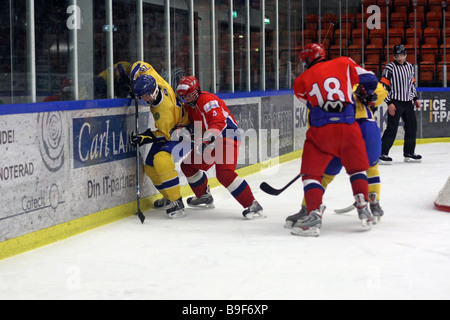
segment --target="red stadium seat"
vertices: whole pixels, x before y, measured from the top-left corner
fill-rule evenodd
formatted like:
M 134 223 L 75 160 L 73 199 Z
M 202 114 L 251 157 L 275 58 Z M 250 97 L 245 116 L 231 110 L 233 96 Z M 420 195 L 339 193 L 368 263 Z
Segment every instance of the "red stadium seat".
M 395 0 L 394 7 L 392 8 L 396 11 L 394 12 L 408 12 L 410 4 L 410 0 Z
M 304 38 L 304 42 L 307 43 L 315 42 L 316 40 L 316 31 L 311 29 L 304 29 L 302 32 L 301 36 Z
M 433 64 L 426 62 L 422 62 L 420 63 L 419 76 L 419 85 L 425 83 L 429 84 L 435 81 L 434 77 L 436 72 L 435 64 Z
M 443 27 L 448 28 L 450 27 L 450 11 L 447 11 L 445 14 L 445 26 Z
M 335 14 L 323 14 L 322 17 L 321 25 L 322 29 L 328 30 L 330 27 L 334 30 L 337 24 L 337 15 Z
M 308 29 L 312 30 L 317 31 L 318 27 L 319 17 L 317 14 L 307 14 L 305 17 L 305 28 Z
M 350 33 L 353 28 L 353 22 L 347 21 L 342 21 L 342 23 L 340 25 L 340 29 L 348 30 Z
M 342 37 L 342 47 L 345 48 L 347 47 L 348 41 L 350 37 L 350 32 L 349 30 L 341 29 L 337 29 L 334 36 L 335 44 L 339 45 L 340 40 Z
M 408 15 L 408 23 L 410 27 L 410 28 L 415 26 L 413 25 L 416 25 L 418 29 L 421 29 L 423 26 L 425 18 L 425 15 L 422 11 L 422 13 L 417 12 L 417 15 L 415 20 L 414 17 L 414 12 L 410 12 Z
M 352 59 L 358 64 L 361 64 L 362 60 L 362 47 L 359 45 L 350 45 L 348 48 L 348 56 Z
M 428 0 L 417 0 L 417 8 L 416 6 L 417 13 L 425 14 Z M 414 7 L 411 2 L 411 9 L 414 10 Z
M 371 30 L 369 35 L 370 41 L 371 44 L 375 44 L 381 46 L 385 45 L 384 44 L 384 40 L 386 37 L 386 29 L 380 28 L 382 29 L 373 29 Z
M 331 45 L 329 51 L 329 59 L 333 59 L 342 56 L 342 54 L 340 54 L 340 48 L 339 44 L 334 44 L 336 45 Z M 343 52 L 343 49 L 346 49 L 342 47 L 341 52 Z
M 364 29 L 358 28 L 354 28 L 352 32 L 352 35 L 353 45 L 357 45 L 361 46 L 363 45 L 362 40 L 363 42 L 363 31 L 364 33 L 364 43 L 368 43 L 369 39 L 368 37 L 369 33 L 367 28 L 362 28 Z
M 366 46 L 366 57 L 365 61 L 378 64 L 381 60 L 382 55 L 383 47 L 375 44 L 371 44 Z
M 414 45 L 414 41 L 415 33 L 416 31 L 416 37 L 417 41 L 416 46 L 418 47 L 419 45 L 422 41 L 422 29 L 411 27 L 407 29 L 406 30 L 406 43 Z
M 445 46 L 446 51 L 445 54 L 445 59 L 448 65 L 450 62 L 450 43 L 447 43 Z M 444 62 L 444 45 L 442 44 L 439 51 L 440 52 L 439 57 L 439 62 L 442 63 Z
M 437 63 L 436 62 L 438 54 L 438 49 L 437 45 L 431 44 L 426 44 L 422 45 L 420 53 L 421 57 L 421 62 Z
M 406 44 L 405 47 L 407 54 L 406 61 L 412 64 L 414 64 L 416 63 L 415 46 L 412 44 Z M 417 53 L 419 56 L 420 52 L 419 49 L 418 47 Z
M 423 34 L 424 42 L 425 44 L 429 44 L 438 45 L 438 44 L 440 40 L 440 29 L 436 28 L 428 28 L 428 27 L 424 29 L 424 36 Z
M 400 44 L 404 42 L 403 39 L 404 33 L 402 28 L 390 28 L 389 31 L 389 44 Z
M 391 13 L 391 24 L 393 28 L 404 28 L 405 26 L 408 22 L 407 11 L 397 11 L 399 12 L 395 12 Z
M 442 0 L 428 0 L 429 11 L 433 12 L 437 12 L 442 13 Z
M 431 11 L 426 13 L 426 19 L 427 27 L 435 28 L 439 28 L 441 27 L 442 17 L 442 12 L 439 12 Z
M 352 13 L 343 13 L 341 17 L 341 20 L 344 22 L 351 22 L 353 23 L 355 19 L 355 15 Z

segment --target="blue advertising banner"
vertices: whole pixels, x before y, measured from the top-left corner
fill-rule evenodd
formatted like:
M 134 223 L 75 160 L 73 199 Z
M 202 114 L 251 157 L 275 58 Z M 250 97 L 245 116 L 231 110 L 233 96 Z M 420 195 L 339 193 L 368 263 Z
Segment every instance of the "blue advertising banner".
M 131 158 L 136 156 L 136 148 L 130 144 L 130 136 L 134 126 L 132 117 L 123 114 L 121 115 L 105 116 L 73 119 L 73 147 L 74 169 L 78 168 L 90 166 Z

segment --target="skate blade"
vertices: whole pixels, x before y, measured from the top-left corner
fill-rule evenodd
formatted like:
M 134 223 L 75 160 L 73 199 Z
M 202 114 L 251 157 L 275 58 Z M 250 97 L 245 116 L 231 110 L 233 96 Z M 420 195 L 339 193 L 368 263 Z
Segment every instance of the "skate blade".
M 182 218 L 187 216 L 187 214 L 185 210 L 184 209 L 170 214 L 168 214 L 169 218 L 174 219 Z
M 243 217 L 247 220 L 263 219 L 267 217 L 261 212 L 251 212 L 247 214 Z
M 315 227 L 307 228 L 309 229 L 304 229 L 296 227 L 293 227 L 291 231 L 292 236 L 293 235 L 309 237 L 318 237 L 320 234 L 320 228 Z
M 406 158 L 405 156 L 404 161 L 405 162 L 416 163 L 420 163 L 423 161 L 420 159 L 416 159 Z
M 379 160 L 379 164 L 382 165 L 391 165 L 392 163 L 392 161 L 387 161 Z
M 294 228 L 293 227 L 294 222 L 292 221 L 287 220 L 285 223 L 284 228 L 290 229 Z
M 364 229 L 370 230 L 372 228 L 373 224 L 377 224 L 373 222 L 375 221 L 370 221 L 366 219 L 361 219 L 361 223 Z
M 206 209 L 211 209 L 215 208 L 215 205 L 213 204 L 207 204 L 195 205 L 189 204 L 187 205 L 191 208 Z

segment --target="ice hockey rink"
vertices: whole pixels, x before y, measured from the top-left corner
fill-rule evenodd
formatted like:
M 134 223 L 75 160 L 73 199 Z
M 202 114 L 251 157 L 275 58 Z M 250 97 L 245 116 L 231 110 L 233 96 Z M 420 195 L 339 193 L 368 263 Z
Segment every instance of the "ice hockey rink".
M 247 177 L 256 197 L 264 207 L 267 219 L 249 221 L 242 219 L 242 209 L 222 186 L 212 190 L 217 208 L 205 210 L 188 209 L 188 217 L 175 220 L 168 219 L 163 211 L 152 210 L 145 213 L 147 218 L 143 226 L 136 215 L 41 248 L 0 261 L 0 299 L 78 299 L 227 300 L 356 299 L 450 299 L 450 214 L 434 209 L 433 203 L 450 174 L 450 143 L 419 144 L 415 150 L 423 156 L 423 163 L 403 163 L 402 146 L 394 146 L 390 154 L 394 160 L 392 166 L 381 166 L 383 220 L 368 232 L 362 228 L 355 210 L 344 214 L 335 214 L 333 209 L 346 207 L 353 202 L 349 181 L 344 171 L 329 186 L 324 198 L 326 208 L 320 238 L 308 238 L 291 235 L 288 229 L 283 228 L 285 217 L 298 211 L 303 194 L 300 180 L 277 197 L 264 194 L 258 187 L 263 180 L 280 189 L 298 173 L 301 160 L 295 160 Z

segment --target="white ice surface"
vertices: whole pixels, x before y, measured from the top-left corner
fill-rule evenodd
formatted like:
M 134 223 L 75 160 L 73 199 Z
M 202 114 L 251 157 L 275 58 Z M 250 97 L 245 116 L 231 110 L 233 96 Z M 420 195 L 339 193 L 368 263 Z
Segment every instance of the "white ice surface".
M 434 200 L 450 175 L 450 143 L 417 145 L 416 152 L 423 154 L 423 163 L 403 163 L 402 147 L 394 147 L 390 154 L 394 159 L 392 166 L 381 166 L 382 192 L 381 204 L 385 211 L 382 222 L 369 231 L 363 231 L 355 211 L 340 215 L 334 213 L 332 209 L 346 207 L 353 201 L 347 176 L 343 171 L 330 185 L 324 197 L 326 208 L 321 235 L 317 238 L 306 238 L 292 235 L 283 226 L 285 217 L 298 211 L 303 194 L 301 183 L 297 182 L 278 197 L 265 195 L 258 187 L 261 182 L 266 181 L 279 189 L 298 173 L 301 160 L 295 160 L 246 178 L 268 216 L 265 220 L 247 221 L 241 217 L 242 209 L 223 187 L 213 189 L 216 208 L 202 211 L 189 209 L 187 218 L 175 220 L 168 219 L 163 211 L 149 211 L 144 225 L 134 216 L 33 251 L 0 261 L 0 299 L 245 299 L 450 299 L 450 214 L 433 209 Z

